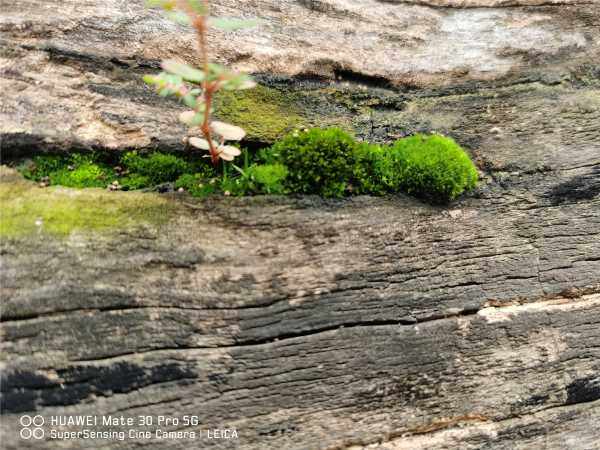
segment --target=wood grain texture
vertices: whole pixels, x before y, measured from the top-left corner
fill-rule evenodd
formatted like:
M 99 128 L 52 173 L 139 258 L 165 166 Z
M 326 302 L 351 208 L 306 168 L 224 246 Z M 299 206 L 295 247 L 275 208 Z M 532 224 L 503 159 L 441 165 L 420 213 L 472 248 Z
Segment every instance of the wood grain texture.
M 556 195 L 560 186 L 578 179 L 597 187 L 597 167 L 583 173 L 537 174 L 489 185 L 449 209 L 428 207 L 405 197 L 376 198 L 360 197 L 344 201 L 273 198 L 224 199 L 201 202 L 183 201 L 180 213 L 162 230 L 131 231 L 110 235 L 73 236 L 65 241 L 49 239 L 3 242 L 3 426 L 9 448 L 135 448 L 133 442 L 53 441 L 17 441 L 13 425 L 21 412 L 36 411 L 46 414 L 198 414 L 204 426 L 232 426 L 241 432 L 238 441 L 204 440 L 202 448 L 339 448 L 388 442 L 392 449 L 431 444 L 433 448 L 511 448 L 517 435 L 530 433 L 530 448 L 597 448 L 598 436 L 594 423 L 599 407 L 600 241 L 600 205 L 596 190 L 574 200 Z M 147 448 L 190 448 L 186 440 L 144 443 Z

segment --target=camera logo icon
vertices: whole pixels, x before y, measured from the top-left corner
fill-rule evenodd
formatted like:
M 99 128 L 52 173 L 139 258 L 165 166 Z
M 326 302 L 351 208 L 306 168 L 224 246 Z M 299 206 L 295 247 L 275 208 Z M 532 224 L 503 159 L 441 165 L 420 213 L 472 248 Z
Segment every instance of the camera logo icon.
M 27 415 L 23 415 L 20 419 L 20 425 L 24 428 L 21 428 L 20 433 L 20 437 L 25 440 L 31 439 L 35 439 L 39 440 L 44 438 L 45 431 L 42 427 L 44 423 L 44 419 L 41 415 L 31 416 Z

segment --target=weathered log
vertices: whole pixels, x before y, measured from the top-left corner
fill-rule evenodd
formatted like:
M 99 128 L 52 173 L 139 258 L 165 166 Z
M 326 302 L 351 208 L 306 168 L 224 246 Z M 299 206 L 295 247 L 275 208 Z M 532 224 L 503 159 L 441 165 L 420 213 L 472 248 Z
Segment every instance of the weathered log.
M 66 240 L 43 238 L 3 242 L 3 352 L 5 359 L 2 405 L 7 448 L 129 448 L 133 443 L 81 441 L 23 442 L 13 432 L 20 413 L 36 411 L 42 414 L 199 414 L 203 426 L 235 427 L 241 435 L 237 441 L 203 440 L 202 446 L 221 448 L 335 448 L 392 439 L 399 447 L 447 438 L 447 448 L 464 448 L 464 441 L 484 442 L 489 449 L 514 446 L 515 433 L 523 432 L 553 448 L 597 448 L 598 434 L 594 425 L 600 404 L 599 355 L 600 208 L 596 172 L 587 179 L 596 186 L 575 201 L 556 194 L 566 182 L 548 174 L 512 181 L 510 188 L 491 187 L 445 211 L 402 197 L 383 199 L 365 198 L 328 202 L 316 199 L 227 199 L 183 204 L 164 228 L 110 235 L 82 235 Z M 189 448 L 189 440 L 154 443 L 159 448 Z M 458 432 L 435 431 L 459 423 L 467 428 Z
M 163 221 L 96 232 L 77 230 L 63 238 L 43 232 L 1 240 L 2 448 L 309 449 L 600 449 L 600 385 L 600 119 L 598 2 L 485 1 L 244 2 L 243 15 L 264 17 L 263 29 L 251 35 L 214 36 L 214 50 L 223 61 L 280 77 L 259 75 L 267 90 L 260 99 L 277 99 L 266 109 L 294 119 L 267 131 L 250 122 L 251 139 L 264 143 L 292 125 L 344 124 L 365 138 L 384 142 L 415 131 L 441 131 L 454 137 L 470 151 L 482 171 L 482 187 L 448 207 L 432 207 L 405 196 L 335 200 L 271 197 L 197 200 L 169 195 Z M 170 51 L 189 60 L 195 54 L 187 36 L 136 2 L 55 2 L 38 0 L 18 3 L 2 17 L 0 137 L 4 156 L 18 157 L 48 150 L 150 148 L 181 150 L 184 131 L 173 119 L 181 105 L 164 103 L 141 84 L 139 77 Z M 199 425 L 169 425 L 160 428 L 200 432 L 198 439 L 24 440 L 19 437 L 21 415 L 55 415 L 199 416 Z M 236 439 L 209 439 L 207 429 L 237 429 Z M 215 1 L 219 13 L 233 13 L 239 2 Z M 68 203 L 74 192 L 51 188 L 49 192 Z M 24 183 L 3 171 L 3 183 Z M 365 53 L 369 34 L 379 43 Z M 465 8 L 431 8 L 444 3 Z

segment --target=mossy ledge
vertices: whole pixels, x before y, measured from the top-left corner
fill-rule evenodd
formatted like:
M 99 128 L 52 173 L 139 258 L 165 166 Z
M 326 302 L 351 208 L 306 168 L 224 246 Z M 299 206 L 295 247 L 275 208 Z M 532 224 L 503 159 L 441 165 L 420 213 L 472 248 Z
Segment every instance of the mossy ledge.
M 40 189 L 35 183 L 25 180 L 12 169 L 0 165 L 0 201 L 2 208 L 0 215 L 0 239 L 16 239 L 36 235 L 48 235 L 65 237 L 74 232 L 107 232 L 145 226 L 157 227 L 168 221 L 175 206 L 165 198 L 155 194 L 135 192 L 110 192 L 100 189 L 74 189 L 57 186 Z
M 316 194 L 328 197 L 340 197 L 361 194 L 381 195 L 387 192 L 407 192 L 433 203 L 447 203 L 455 199 L 465 191 L 475 188 L 479 182 L 477 170 L 467 153 L 453 139 L 440 135 L 416 135 L 398 140 L 390 147 L 358 141 L 349 133 L 339 128 L 313 128 L 309 130 L 294 130 L 272 146 L 252 152 L 247 148 L 243 153 L 242 167 L 225 164 L 213 168 L 204 158 L 183 159 L 174 155 L 155 152 L 145 156 L 132 151 L 123 155 L 120 166 L 111 167 L 97 155 L 74 154 L 67 158 L 37 157 L 19 167 L 25 178 L 39 182 L 40 186 L 57 185 L 78 188 L 86 187 L 95 188 L 103 186 L 110 190 L 156 189 L 162 192 L 174 189 L 200 197 L 221 193 L 225 195 L 282 194 L 295 193 Z

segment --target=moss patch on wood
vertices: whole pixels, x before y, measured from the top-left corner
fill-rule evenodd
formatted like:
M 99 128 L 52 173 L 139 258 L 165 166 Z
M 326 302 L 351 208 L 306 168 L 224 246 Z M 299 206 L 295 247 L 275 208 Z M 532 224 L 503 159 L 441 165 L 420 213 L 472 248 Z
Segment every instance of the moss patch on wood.
M 39 234 L 46 234 L 58 236 L 67 236 L 73 232 L 106 231 L 146 225 L 159 225 L 167 221 L 173 208 L 166 199 L 157 195 L 131 192 L 110 192 L 98 189 L 87 189 L 83 190 L 58 187 L 39 188 L 36 184 L 23 179 L 14 171 L 0 166 L 0 203 L 2 207 L 0 214 L 0 238 L 16 238 Z
M 284 135 L 292 129 L 307 126 L 309 122 L 303 115 L 299 106 L 300 96 L 293 92 L 284 92 L 277 89 L 260 85 L 253 89 L 241 91 L 221 91 L 215 101 L 215 114 L 222 120 L 242 126 L 247 131 L 249 139 L 264 143 L 273 142 Z
M 174 189 L 200 197 L 220 193 L 228 195 L 275 194 L 295 193 L 318 194 L 326 197 L 362 194 L 380 195 L 386 192 L 404 191 L 436 203 L 446 203 L 455 199 L 465 190 L 477 186 L 478 173 L 467 153 L 453 139 L 439 135 L 418 135 L 397 140 L 392 146 L 373 145 L 356 140 L 350 133 L 336 127 L 324 129 L 295 130 L 271 146 L 253 152 L 244 148 L 243 160 L 238 162 L 241 166 L 225 164 L 214 168 L 196 155 L 188 154 L 190 161 L 174 155 L 157 152 L 144 155 L 133 151 L 122 155 L 119 166 L 110 167 L 97 156 L 75 154 L 65 157 L 39 156 L 19 167 L 26 178 L 39 182 L 41 186 L 56 185 L 79 188 L 104 186 L 111 191 L 153 188 L 162 192 Z

